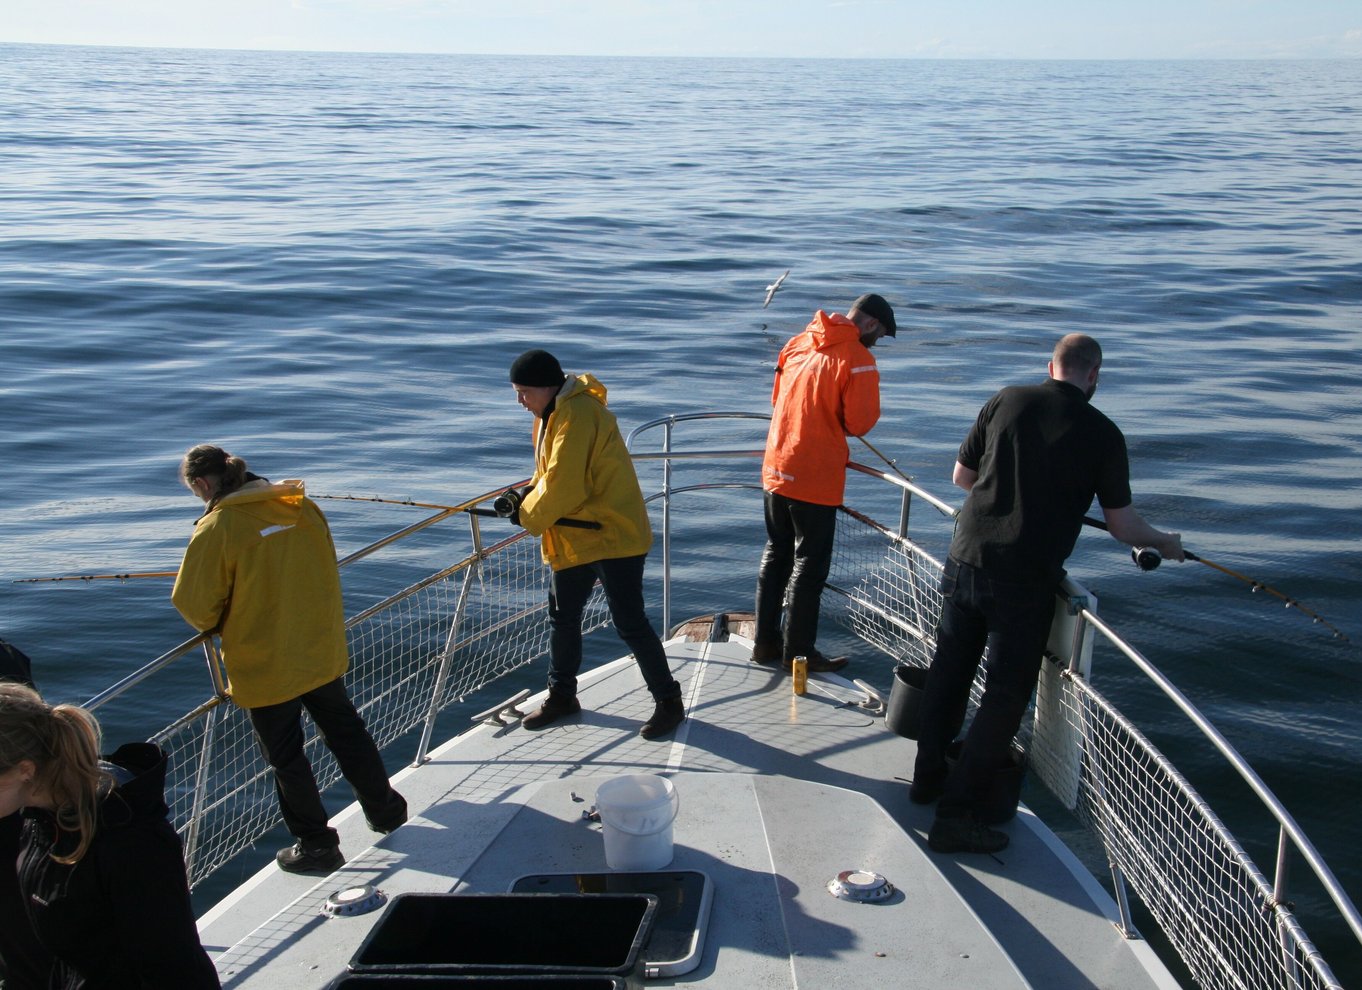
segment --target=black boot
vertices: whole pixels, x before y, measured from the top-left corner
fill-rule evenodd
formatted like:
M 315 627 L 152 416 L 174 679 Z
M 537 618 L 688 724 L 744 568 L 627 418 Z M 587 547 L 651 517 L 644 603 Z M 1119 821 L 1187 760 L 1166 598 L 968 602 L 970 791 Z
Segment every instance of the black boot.
M 678 697 L 657 701 L 654 712 L 647 722 L 640 728 L 639 733 L 643 738 L 651 740 L 668 735 L 686 718 L 682 698 Z
M 316 873 L 329 874 L 340 868 L 347 861 L 337 846 L 319 846 L 310 848 L 301 839 L 292 846 L 276 853 L 276 862 L 280 869 L 292 873 Z
M 522 718 L 521 726 L 529 730 L 538 730 L 581 710 L 580 704 L 575 696 L 558 695 L 551 690 L 544 702 L 537 710 Z

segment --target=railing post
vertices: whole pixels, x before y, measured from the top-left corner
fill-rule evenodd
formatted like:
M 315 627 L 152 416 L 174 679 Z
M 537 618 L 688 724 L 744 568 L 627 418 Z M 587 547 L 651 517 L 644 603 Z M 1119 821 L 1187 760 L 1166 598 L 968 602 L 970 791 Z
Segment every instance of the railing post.
M 663 482 L 662 486 L 663 502 L 662 513 L 663 521 L 662 548 L 663 554 L 662 635 L 664 639 L 670 637 L 671 625 L 671 499 L 672 465 L 670 457 L 663 457 Z M 671 454 L 671 448 L 673 423 L 669 421 L 664 425 L 663 454 Z
M 1133 940 L 1142 938 L 1134 926 L 1132 921 L 1126 885 L 1123 874 L 1119 866 L 1114 862 L 1109 861 L 1109 867 L 1112 875 L 1114 896 L 1118 907 L 1119 920 L 1116 926 L 1122 937 L 1128 940 Z
M 1274 879 L 1274 898 L 1277 903 L 1284 903 L 1287 898 L 1287 886 L 1290 862 L 1290 842 L 1285 828 L 1279 828 L 1279 842 Z
M 1291 852 L 1290 847 L 1290 839 L 1284 826 L 1279 831 L 1279 840 L 1274 877 L 1273 892 L 1274 905 L 1268 909 L 1275 911 L 1275 905 L 1284 905 L 1286 901 Z M 1294 985 L 1301 985 L 1300 963 L 1293 949 L 1294 940 L 1284 925 L 1280 925 L 1280 915 L 1277 915 L 1279 940 L 1284 970 L 1290 974 Z
M 193 881 L 195 860 L 198 846 L 203 807 L 209 793 L 208 781 L 210 774 L 218 717 L 218 706 L 208 708 L 205 717 L 204 735 L 200 746 L 194 780 L 193 797 L 187 820 L 184 842 L 184 855 L 187 876 Z M 216 698 L 224 698 L 226 691 L 222 679 L 221 666 L 212 635 L 207 636 L 202 644 Z
M 214 695 L 218 697 L 225 697 L 227 693 L 227 688 L 222 675 L 222 666 L 218 652 L 214 644 L 213 636 L 210 632 L 204 639 L 203 647 Z
M 440 665 L 436 677 L 416 754 L 411 765 L 418 768 L 425 761 L 440 707 L 439 703 L 448 680 L 458 636 L 466 609 L 466 603 L 475 577 L 480 577 L 482 562 L 481 558 L 465 573 L 458 600 L 445 645 L 441 653 Z M 472 523 L 476 531 L 477 522 Z
M 906 488 L 901 490 L 901 500 L 900 517 L 898 535 L 901 538 L 907 538 L 909 527 L 909 519 L 911 503 L 911 492 Z
M 184 841 L 184 856 L 187 874 L 191 883 L 195 882 L 195 862 L 199 838 L 203 805 L 209 792 L 208 784 L 218 718 L 218 705 L 209 709 L 205 715 L 204 737 L 199 750 L 199 757 L 195 773 L 193 799 L 189 813 Z

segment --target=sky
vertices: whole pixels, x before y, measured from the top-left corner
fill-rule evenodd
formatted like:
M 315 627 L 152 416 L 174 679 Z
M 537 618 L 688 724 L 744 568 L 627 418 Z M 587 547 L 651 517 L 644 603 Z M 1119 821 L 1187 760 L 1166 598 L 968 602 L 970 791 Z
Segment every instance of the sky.
M 1362 2 L 1355 0 L 879 0 L 0 0 L 0 42 L 166 47 L 489 54 L 885 58 L 1362 58 Z

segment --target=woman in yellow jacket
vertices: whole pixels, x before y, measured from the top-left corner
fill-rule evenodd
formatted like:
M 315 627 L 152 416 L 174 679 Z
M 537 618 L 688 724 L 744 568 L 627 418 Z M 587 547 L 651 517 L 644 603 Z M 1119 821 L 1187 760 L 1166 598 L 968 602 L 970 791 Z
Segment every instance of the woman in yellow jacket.
M 520 404 L 534 415 L 535 475 L 512 520 L 540 538 L 543 558 L 553 571 L 549 596 L 550 648 L 549 694 L 542 706 L 521 721 L 524 728 L 539 729 L 581 710 L 575 691 L 582 658 L 581 622 L 585 604 L 596 581 L 600 579 L 615 628 L 632 651 L 655 702 L 655 711 L 639 732 L 647 740 L 669 735 L 685 717 L 680 686 L 671 674 L 664 648 L 646 616 L 642 590 L 644 562 L 652 540 L 646 509 L 631 459 L 612 413 L 606 407 L 606 388 L 589 373 L 567 378 L 553 354 L 533 349 L 517 357 L 509 374 Z M 598 525 L 590 528 L 554 525 L 564 517 Z
M 231 700 L 249 712 L 262 752 L 275 773 L 276 789 L 284 822 L 297 841 L 275 857 L 280 868 L 290 872 L 331 872 L 344 863 L 336 831 L 328 826 L 328 817 L 304 747 L 301 711 L 306 708 L 355 793 L 373 830 L 386 833 L 404 823 L 408 815 L 405 800 L 393 790 L 375 744 L 346 692 L 343 680 L 348 658 L 340 580 L 334 546 L 326 519 L 297 479 L 274 484 L 247 471 L 246 461 L 212 445 L 199 445 L 187 452 L 180 467 L 181 480 L 208 506 L 197 522 L 172 591 L 173 604 L 195 629 L 219 633 Z

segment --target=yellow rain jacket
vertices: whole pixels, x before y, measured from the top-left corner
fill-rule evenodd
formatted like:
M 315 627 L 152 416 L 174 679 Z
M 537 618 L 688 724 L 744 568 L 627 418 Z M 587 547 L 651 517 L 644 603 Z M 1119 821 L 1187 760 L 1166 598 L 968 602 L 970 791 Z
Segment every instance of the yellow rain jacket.
M 865 435 L 879 419 L 879 377 L 875 359 L 860 341 L 858 327 L 846 317 L 819 310 L 804 331 L 787 342 L 779 356 L 772 396 L 773 410 L 763 465 L 763 489 L 799 501 L 833 507 L 842 504 L 849 453 L 847 435 Z
M 590 373 L 567 378 L 547 419 L 536 417 L 534 426 L 535 470 L 532 489 L 520 507 L 520 524 L 532 534 L 541 536 L 542 558 L 553 570 L 610 559 L 646 554 L 652 543 L 650 524 L 634 468 L 613 414 L 606 407 L 606 388 Z M 600 522 L 599 531 L 552 525 L 563 517 Z
M 172 592 L 172 602 L 194 629 L 219 631 L 232 701 L 246 709 L 282 703 L 340 677 L 349 667 L 341 589 L 332 536 L 323 513 L 305 496 L 303 481 L 288 480 L 275 484 L 259 479 L 222 498 L 197 520 Z

